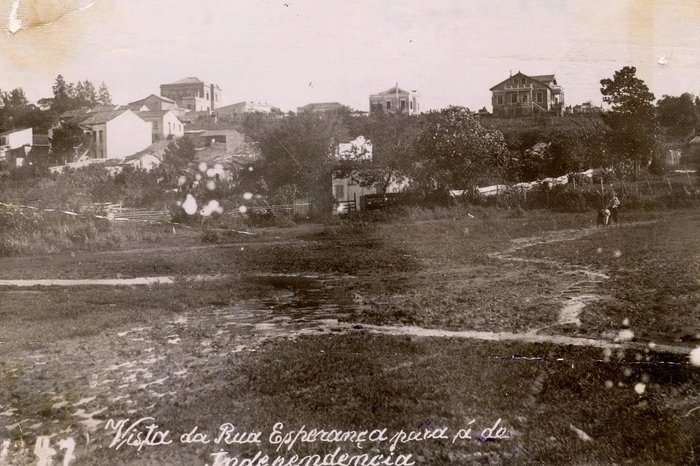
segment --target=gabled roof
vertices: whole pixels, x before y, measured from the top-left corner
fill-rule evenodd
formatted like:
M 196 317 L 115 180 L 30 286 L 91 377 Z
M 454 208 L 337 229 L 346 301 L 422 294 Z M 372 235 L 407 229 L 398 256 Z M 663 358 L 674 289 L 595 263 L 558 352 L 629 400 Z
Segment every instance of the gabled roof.
M 82 121 L 77 122 L 82 125 L 102 124 L 112 120 L 120 115 L 126 111 L 126 109 L 120 109 L 116 110 L 97 112 L 91 113 L 86 115 L 87 118 L 80 120 Z
M 69 110 L 68 110 L 62 113 L 59 117 L 60 118 L 71 118 L 83 115 L 85 115 L 88 113 L 88 109 L 84 108 L 79 109 Z
M 5 131 L 1 133 L 0 132 L 0 136 L 4 136 L 15 133 L 27 130 L 32 128 L 22 128 L 20 129 L 16 129 Z
M 93 113 L 100 112 L 117 110 L 123 108 L 121 107 L 123 106 L 110 104 L 111 105 L 97 105 L 93 107 L 88 110 L 89 113 Z
M 519 71 L 519 72 L 500 82 L 489 89 L 492 91 L 498 87 L 502 85 L 511 79 L 517 76 L 521 76 L 535 80 L 551 88 L 550 83 L 557 85 L 555 75 L 551 74 L 552 75 L 543 75 L 529 76 Z
M 167 103 L 175 104 L 175 101 L 166 97 L 154 94 L 151 94 L 145 98 L 129 103 L 128 105 L 138 105 L 150 98 L 153 97 Z
M 555 85 L 556 83 L 555 77 L 554 73 L 549 75 L 543 75 L 531 76 L 529 77 L 533 79 L 541 82 L 546 83 L 554 82 Z

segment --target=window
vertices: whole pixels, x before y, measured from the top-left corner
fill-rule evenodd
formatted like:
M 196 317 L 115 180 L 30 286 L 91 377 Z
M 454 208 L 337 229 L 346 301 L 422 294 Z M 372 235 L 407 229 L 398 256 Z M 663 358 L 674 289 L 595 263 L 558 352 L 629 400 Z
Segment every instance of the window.
M 209 98 L 209 94 L 207 91 L 206 96 L 207 101 Z
M 413 101 L 410 101 L 409 104 L 410 110 L 413 110 Z
M 391 110 L 391 101 L 386 101 L 386 108 L 387 110 Z
M 537 94 L 537 101 L 538 103 L 542 103 L 543 101 L 543 93 L 542 91 L 538 91 Z
M 528 102 L 528 96 L 527 94 L 523 94 L 522 97 L 522 102 L 524 102 L 524 103 Z
M 503 105 L 503 95 L 498 95 L 497 98 L 497 104 L 499 105 Z
M 517 94 L 511 94 L 511 103 L 517 103 Z
M 334 190 L 334 194 L 336 199 L 340 199 L 338 200 L 344 199 L 344 186 L 342 185 L 335 185 Z
M 401 111 L 405 111 L 406 109 L 406 101 L 403 99 L 401 99 L 400 104 Z

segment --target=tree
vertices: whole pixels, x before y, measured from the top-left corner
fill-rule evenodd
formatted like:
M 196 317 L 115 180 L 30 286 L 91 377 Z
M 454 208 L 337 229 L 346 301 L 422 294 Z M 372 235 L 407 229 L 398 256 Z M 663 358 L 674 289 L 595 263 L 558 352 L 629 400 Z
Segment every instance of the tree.
M 380 113 L 368 118 L 361 117 L 361 121 L 350 121 L 354 133 L 364 135 L 372 142 L 372 161 L 363 161 L 359 163 L 346 163 L 344 168 L 348 173 L 352 172 L 353 178 L 363 186 L 376 186 L 380 193 L 385 193 L 392 182 L 398 180 L 406 180 L 411 170 L 411 163 L 414 155 L 415 143 L 420 133 L 421 117 L 397 113 L 393 114 Z
M 105 83 L 103 82 L 102 82 L 98 90 L 98 94 L 97 98 L 98 102 L 102 105 L 111 105 L 112 103 L 111 96 L 109 91 Z
M 267 127 L 266 131 L 259 134 L 258 139 L 261 152 L 261 159 L 253 165 L 252 180 L 243 180 L 244 183 L 252 181 L 260 191 L 272 196 L 277 196 L 284 202 L 291 203 L 297 197 L 306 196 L 318 203 L 330 202 L 331 198 L 330 173 L 336 162 L 333 153 L 335 144 L 347 138 L 348 133 L 342 118 L 336 114 L 320 115 L 307 113 L 292 115 Z
M 60 115 L 62 112 L 76 108 L 76 104 L 74 98 L 74 85 L 66 83 L 62 75 L 59 74 L 56 79 L 52 88 L 53 92 L 53 99 L 51 103 L 51 110 Z
M 76 154 L 76 150 L 84 143 L 84 132 L 77 124 L 68 122 L 54 129 L 51 141 L 51 145 L 53 154 L 54 162 L 59 163 L 73 160 Z
M 679 134 L 683 134 L 694 128 L 698 121 L 698 109 L 694 101 L 694 95 L 685 93 L 678 97 L 665 95 L 657 102 L 656 115 L 658 124 L 663 127 L 672 128 Z
M 452 106 L 437 112 L 431 112 L 427 114 L 424 128 L 417 140 L 413 166 L 413 177 L 424 189 L 464 189 L 480 184 L 486 184 L 501 180 L 508 160 L 507 148 L 501 131 L 485 129 L 466 108 Z
M 644 81 L 636 77 L 636 67 L 624 67 L 620 70 L 616 71 L 613 78 L 601 80 L 601 91 L 604 102 L 611 104 L 611 110 L 603 115 L 604 120 L 610 128 L 607 138 L 607 144 L 609 152 L 614 157 L 611 161 L 619 168 L 628 165 L 632 165 L 636 179 L 640 167 L 651 162 L 653 157 L 656 143 L 655 133 L 656 126 L 653 102 L 655 98 L 648 88 Z
M 83 99 L 87 102 L 88 106 L 93 106 L 98 103 L 98 99 L 96 90 L 93 84 L 89 80 L 85 80 L 83 84 L 84 88 L 84 92 Z
M 11 92 L 3 94 L 2 98 L 5 109 L 9 111 L 18 111 L 23 109 L 28 106 L 28 101 L 22 88 L 14 88 Z
M 193 142 L 186 136 L 175 141 L 175 140 L 168 143 L 164 153 L 164 162 L 168 163 L 179 170 L 183 170 L 185 168 L 194 160 L 195 154 L 195 148 Z

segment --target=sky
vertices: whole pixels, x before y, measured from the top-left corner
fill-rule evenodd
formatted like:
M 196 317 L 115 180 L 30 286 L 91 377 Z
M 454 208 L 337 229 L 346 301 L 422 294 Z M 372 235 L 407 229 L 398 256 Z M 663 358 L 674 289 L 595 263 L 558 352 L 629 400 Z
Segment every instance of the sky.
M 700 2 L 693 0 L 442 0 L 352 0 L 10 0 L 0 5 L 0 89 L 5 91 L 22 86 L 31 102 L 51 95 L 51 86 L 59 72 L 68 81 L 87 80 L 107 83 L 115 103 L 127 103 L 159 92 L 159 85 L 194 76 L 222 87 L 222 104 L 248 101 L 265 102 L 288 111 L 312 102 L 336 101 L 359 110 L 368 110 L 368 95 L 391 88 L 397 82 L 405 90 L 418 90 L 422 111 L 458 104 L 476 110 L 484 106 L 491 110 L 489 89 L 518 71 L 531 75 L 555 74 L 570 106 L 587 101 L 601 105 L 600 82 L 625 65 L 637 66 L 638 74 L 658 97 L 689 92 L 700 95 Z

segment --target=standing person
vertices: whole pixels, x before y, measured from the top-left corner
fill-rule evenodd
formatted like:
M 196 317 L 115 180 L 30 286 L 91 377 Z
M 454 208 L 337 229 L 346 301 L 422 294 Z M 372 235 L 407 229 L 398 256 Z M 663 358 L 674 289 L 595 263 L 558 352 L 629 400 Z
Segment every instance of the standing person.
M 618 218 L 619 209 L 621 204 L 620 201 L 615 192 L 612 193 L 612 198 L 610 202 L 610 206 L 611 220 L 617 225 L 619 225 Z

